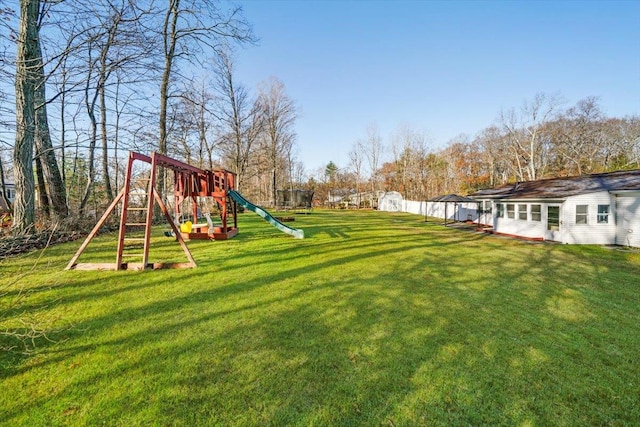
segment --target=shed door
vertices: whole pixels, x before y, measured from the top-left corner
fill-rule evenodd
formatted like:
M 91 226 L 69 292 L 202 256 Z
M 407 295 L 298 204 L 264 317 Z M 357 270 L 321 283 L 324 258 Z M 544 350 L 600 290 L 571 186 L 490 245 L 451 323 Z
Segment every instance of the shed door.
M 561 241 L 561 206 L 556 204 L 557 205 L 547 205 L 547 223 L 545 237 L 546 240 Z

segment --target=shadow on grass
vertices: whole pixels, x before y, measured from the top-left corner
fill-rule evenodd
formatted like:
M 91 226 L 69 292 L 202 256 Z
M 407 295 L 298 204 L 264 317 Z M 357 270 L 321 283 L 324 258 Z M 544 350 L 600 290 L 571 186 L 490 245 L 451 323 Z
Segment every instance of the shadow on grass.
M 619 377 L 637 378 L 638 361 L 629 357 L 630 344 L 610 330 L 616 325 L 599 296 L 606 292 L 638 299 L 627 291 L 616 289 L 610 277 L 626 280 L 633 272 L 611 277 L 612 265 L 587 258 L 579 264 L 576 255 L 559 246 L 534 246 L 433 226 L 420 227 L 408 220 L 389 230 L 375 217 L 360 225 L 345 226 L 342 220 L 312 228 L 311 239 L 299 243 L 283 239 L 239 250 L 237 245 L 197 245 L 194 255 L 205 260 L 201 269 L 164 273 L 104 273 L 85 280 L 73 279 L 59 305 L 72 307 L 112 303 L 111 308 L 84 318 L 60 338 L 69 340 L 63 345 L 45 346 L 36 360 L 8 372 L 6 377 L 53 370 L 69 379 L 52 389 L 4 409 L 1 416 L 9 422 L 27 412 L 54 411 L 53 421 L 92 424 L 111 420 L 115 423 L 278 425 L 424 425 L 603 424 L 629 421 L 639 415 L 632 387 Z M 240 242 L 250 246 L 256 235 L 248 234 Z M 376 226 L 385 237 L 366 233 Z M 604 363 L 611 364 L 610 373 L 599 368 Z

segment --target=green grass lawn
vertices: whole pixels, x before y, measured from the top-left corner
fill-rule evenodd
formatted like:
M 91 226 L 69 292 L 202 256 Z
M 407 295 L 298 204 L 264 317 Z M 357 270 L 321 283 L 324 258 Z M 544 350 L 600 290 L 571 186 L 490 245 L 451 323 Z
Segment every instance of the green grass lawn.
M 57 246 L 0 262 L 0 331 L 42 329 L 48 334 L 28 343 L 31 353 L 0 352 L 0 424 L 13 426 L 102 425 L 142 426 L 257 425 L 519 426 L 640 425 L 640 253 L 597 247 L 531 243 L 447 228 L 418 216 L 362 211 L 315 211 L 310 215 L 297 215 L 293 225 L 305 230 L 305 240 L 292 239 L 250 213 L 239 216 L 240 234 L 230 241 L 188 243 L 199 268 L 186 270 L 96 272 L 62 271 L 81 241 Z M 158 228 L 150 261 L 186 261 L 177 243 L 162 236 Z M 115 260 L 114 234 L 97 237 L 80 262 Z M 0 335 L 0 345 L 11 346 L 18 342 Z

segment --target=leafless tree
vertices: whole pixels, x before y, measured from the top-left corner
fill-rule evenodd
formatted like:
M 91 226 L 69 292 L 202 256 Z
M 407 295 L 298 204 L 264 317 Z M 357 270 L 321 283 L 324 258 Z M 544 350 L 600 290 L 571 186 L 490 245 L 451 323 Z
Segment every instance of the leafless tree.
M 377 190 L 378 174 L 378 170 L 381 165 L 384 148 L 377 124 L 373 123 L 366 128 L 367 136 L 365 142 L 365 156 L 369 169 L 371 186 L 372 191 Z
M 238 188 L 243 186 L 249 166 L 250 156 L 258 138 L 263 129 L 264 120 L 260 106 L 256 101 L 251 100 L 248 90 L 245 86 L 236 82 L 234 78 L 233 62 L 230 50 L 221 50 L 217 55 L 214 62 L 215 68 L 215 88 L 217 95 L 216 103 L 217 105 L 216 112 L 219 118 L 221 142 L 218 147 L 224 159 L 229 162 L 233 171 L 237 174 Z
M 416 199 L 420 199 L 424 198 L 425 192 L 425 187 L 427 144 L 427 138 L 424 132 L 420 132 L 416 131 L 407 125 L 401 125 L 392 137 L 392 143 L 391 147 L 394 158 L 393 160 L 396 165 L 397 179 L 406 197 L 412 197 Z
M 602 163 L 600 156 L 604 149 L 603 127 L 602 125 L 603 115 L 598 103 L 598 97 L 588 97 L 578 102 L 575 106 L 570 108 L 556 120 L 549 124 L 548 129 L 552 133 L 553 145 L 557 156 L 561 157 L 564 164 L 563 169 L 566 169 L 567 173 L 580 175 L 584 173 L 595 172 L 602 166 L 596 166 Z
M 167 154 L 167 114 L 172 91 L 172 83 L 176 82 L 177 69 L 181 60 L 197 63 L 209 53 L 213 53 L 231 41 L 241 43 L 255 41 L 250 25 L 245 20 L 240 7 L 232 7 L 226 10 L 221 8 L 219 3 L 212 0 L 169 0 L 161 28 L 162 50 L 164 63 L 160 85 L 159 132 L 158 151 L 163 154 Z M 158 189 L 160 194 L 164 194 L 164 180 L 161 172 L 158 181 Z
M 354 143 L 348 155 L 349 156 L 350 166 L 355 178 L 356 190 L 358 194 L 361 192 L 361 184 L 365 151 L 364 143 L 359 140 Z
M 549 145 L 542 137 L 541 131 L 545 123 L 554 118 L 563 102 L 559 95 L 547 95 L 543 93 L 537 93 L 532 101 L 525 101 L 518 114 L 514 109 L 501 113 L 500 121 L 508 136 L 511 151 L 517 167 L 518 180 L 536 180 L 543 175 L 549 159 L 548 153 Z
M 507 182 L 510 174 L 510 159 L 512 158 L 509 154 L 509 149 L 505 135 L 498 126 L 490 126 L 480 132 L 475 139 L 476 143 L 481 147 L 482 159 L 485 164 L 488 171 L 489 185 L 493 186 Z
M 101 146 L 101 171 L 107 200 L 111 200 L 114 194 L 111 181 L 109 152 L 110 146 L 107 114 L 114 102 L 108 102 L 110 85 L 117 88 L 118 94 L 123 85 L 141 82 L 144 71 L 150 67 L 149 59 L 152 41 L 143 36 L 144 20 L 150 12 L 137 8 L 133 3 L 126 1 L 105 0 L 98 3 L 92 3 L 89 7 L 96 11 L 95 22 L 88 21 L 84 30 L 86 37 L 83 52 L 85 52 L 86 76 L 84 87 L 84 104 L 90 122 L 89 147 L 88 181 L 78 211 L 83 212 L 92 192 L 95 179 L 94 154 L 99 134 Z M 122 69 L 137 77 L 124 80 Z M 115 82 L 111 82 L 113 74 L 117 76 Z
M 272 200 L 275 207 L 277 201 L 277 180 L 279 169 L 279 162 L 295 140 L 294 124 L 298 116 L 298 108 L 293 100 L 287 95 L 284 84 L 275 77 L 271 78 L 262 84 L 259 90 L 258 101 L 263 122 L 262 145 L 263 149 L 266 154 L 271 169 L 272 185 Z

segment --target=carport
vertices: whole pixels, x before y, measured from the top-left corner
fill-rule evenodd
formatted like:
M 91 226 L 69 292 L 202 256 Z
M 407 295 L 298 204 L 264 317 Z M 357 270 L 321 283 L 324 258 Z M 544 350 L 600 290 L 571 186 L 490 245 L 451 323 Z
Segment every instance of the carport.
M 478 204 L 478 201 L 467 197 L 454 194 L 447 194 L 429 199 L 428 202 L 443 203 L 444 205 L 444 225 L 447 225 L 448 213 L 448 205 L 453 203 L 453 222 L 465 220 L 468 218 L 462 219 L 459 218 L 459 205 L 463 203 L 473 203 Z M 426 214 L 425 219 L 426 221 Z

